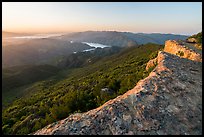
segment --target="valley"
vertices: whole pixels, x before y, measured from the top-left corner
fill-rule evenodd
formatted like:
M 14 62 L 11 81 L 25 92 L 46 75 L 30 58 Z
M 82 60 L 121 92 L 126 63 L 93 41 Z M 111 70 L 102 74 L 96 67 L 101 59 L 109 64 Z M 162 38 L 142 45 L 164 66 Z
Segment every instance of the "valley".
M 9 91 L 9 93 L 14 92 L 18 90 L 27 94 L 21 95 L 16 95 L 19 97 L 13 101 L 13 103 L 6 107 L 3 112 L 3 131 L 8 134 L 27 134 L 36 130 L 50 123 L 63 118 L 67 116 L 72 113 L 79 112 L 83 112 L 91 109 L 101 105 L 110 99 L 122 94 L 133 87 L 137 81 L 145 77 L 149 73 L 145 71 L 145 64 L 149 59 L 157 54 L 158 50 L 163 47 L 155 44 L 148 44 L 144 46 L 127 48 L 106 57 L 104 57 L 92 64 L 86 64 L 82 67 L 76 68 L 78 66 L 65 68 L 46 80 L 42 80 L 34 83 L 27 86 L 19 86 L 18 88 L 14 88 Z M 22 125 L 24 120 L 32 114 L 31 122 L 26 122 L 30 128 L 24 129 L 26 128 Z M 105 88 L 111 91 L 111 93 L 101 90 Z M 32 112 L 35 112 L 34 116 Z M 24 72 L 26 77 L 27 74 Z M 7 100 L 9 96 L 5 99 Z
M 4 46 L 3 51 L 3 56 L 2 85 L 3 83 L 2 91 L 3 125 L 2 129 L 5 134 L 29 134 L 47 125 L 67 117 L 72 114 L 83 112 L 99 107 L 109 100 L 123 94 L 127 91 L 133 88 L 138 81 L 148 76 L 153 68 L 147 71 L 146 69 L 146 65 L 149 60 L 155 58 L 160 50 L 163 50 L 164 46 L 156 43 L 138 44 L 138 42 L 132 43 L 131 46 L 127 42 L 125 46 L 114 46 L 110 45 L 113 41 L 108 42 L 108 45 L 94 43 L 99 41 L 86 42 L 78 40 L 64 39 L 64 36 L 55 36 L 51 38 L 36 38 L 28 40 L 24 43 Z
M 2 135 L 202 135 L 202 2 L 2 2 L 2 123 Z

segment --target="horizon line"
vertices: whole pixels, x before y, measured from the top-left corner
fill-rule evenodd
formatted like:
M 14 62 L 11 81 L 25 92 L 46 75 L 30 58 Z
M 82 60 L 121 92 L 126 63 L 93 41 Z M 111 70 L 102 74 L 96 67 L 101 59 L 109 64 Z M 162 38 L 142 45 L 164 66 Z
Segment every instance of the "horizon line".
M 202 32 L 202 30 L 197 32 L 198 33 L 189 34 L 175 33 L 171 32 L 167 33 L 163 32 L 142 32 L 126 31 L 110 30 L 92 30 L 76 31 L 61 31 L 55 32 L 57 31 L 49 32 L 26 32 L 12 31 L 2 30 L 2 34 L 4 32 L 10 33 L 14 33 L 23 34 L 23 33 L 28 34 L 52 34 L 56 33 L 54 34 L 60 33 L 64 33 L 64 34 L 68 33 L 72 33 L 87 32 L 118 32 L 129 33 L 140 34 L 138 33 L 147 34 L 167 34 L 180 35 L 184 35 L 188 36 L 199 33 L 200 32 Z

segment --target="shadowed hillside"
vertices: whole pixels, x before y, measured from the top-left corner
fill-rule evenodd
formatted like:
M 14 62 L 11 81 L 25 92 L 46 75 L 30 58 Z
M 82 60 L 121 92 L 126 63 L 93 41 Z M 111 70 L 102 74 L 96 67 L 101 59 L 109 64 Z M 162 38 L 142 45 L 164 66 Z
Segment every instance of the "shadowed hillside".
M 91 48 L 87 44 L 79 43 L 70 43 L 69 41 L 65 41 L 48 38 L 44 38 L 40 39 L 32 39 L 20 44 L 15 45 L 15 43 L 11 45 L 5 46 L 2 48 L 2 66 L 4 67 L 8 67 L 20 65 L 36 65 L 45 64 L 56 65 L 60 59 L 69 55 L 76 51 L 80 51 Z

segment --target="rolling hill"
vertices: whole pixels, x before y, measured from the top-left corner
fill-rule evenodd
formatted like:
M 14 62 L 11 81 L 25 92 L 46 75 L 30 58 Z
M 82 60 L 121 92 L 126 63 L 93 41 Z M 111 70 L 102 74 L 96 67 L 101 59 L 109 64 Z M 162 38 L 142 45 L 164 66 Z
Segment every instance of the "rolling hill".
M 117 46 L 121 47 L 128 46 L 145 44 L 150 43 L 160 44 L 164 44 L 166 40 L 172 39 L 177 40 L 177 39 L 184 40 L 189 36 L 182 35 L 168 34 L 153 33 L 151 34 L 139 33 L 123 32 L 111 31 L 88 31 L 84 32 L 80 32 L 64 35 L 56 38 L 79 42 L 91 42 L 98 43 L 106 45 Z
M 20 44 L 14 44 L 2 47 L 2 66 L 5 67 L 9 67 L 21 65 L 31 65 L 36 64 L 34 65 L 47 64 L 54 65 L 58 63 L 59 60 L 65 56 L 67 56 L 72 53 L 76 51 L 80 51 L 91 48 L 87 44 L 79 43 L 71 43 L 68 41 L 64 41 L 55 39 L 47 38 L 44 38 L 40 39 L 32 39 Z

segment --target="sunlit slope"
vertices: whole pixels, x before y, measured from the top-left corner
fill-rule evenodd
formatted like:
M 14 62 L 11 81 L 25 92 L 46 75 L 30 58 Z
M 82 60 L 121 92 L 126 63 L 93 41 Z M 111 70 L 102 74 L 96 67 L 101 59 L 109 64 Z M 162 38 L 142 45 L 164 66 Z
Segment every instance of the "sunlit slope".
M 117 54 L 101 59 L 101 60 L 89 65 L 82 68 L 72 69 L 65 70 L 58 73 L 54 78 L 44 81 L 38 82 L 28 87 L 24 88 L 24 92 L 29 91 L 29 93 L 20 99 L 18 99 L 14 102 L 7 108 L 3 111 L 2 116 L 2 128 L 4 134 L 27 134 L 35 131 L 55 121 L 62 119 L 75 112 L 83 112 L 97 107 L 101 105 L 106 102 L 106 101 L 119 95 L 134 87 L 137 82 L 148 75 L 148 72 L 145 71 L 146 64 L 150 58 L 154 58 L 157 54 L 157 51 L 163 47 L 158 45 L 152 44 L 148 44 L 138 47 L 134 47 L 125 49 Z

